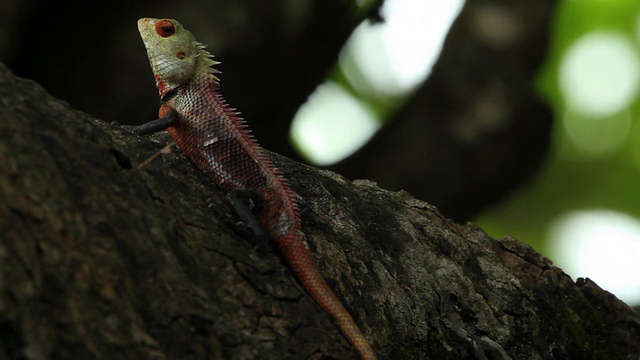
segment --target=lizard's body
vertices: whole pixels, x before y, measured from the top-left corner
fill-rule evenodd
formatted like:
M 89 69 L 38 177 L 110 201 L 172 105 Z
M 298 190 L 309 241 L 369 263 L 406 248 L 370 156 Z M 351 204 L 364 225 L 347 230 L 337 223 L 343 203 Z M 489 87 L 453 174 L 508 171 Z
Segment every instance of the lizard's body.
M 250 134 L 244 121 L 224 101 L 219 93 L 219 83 L 211 66 L 216 64 L 200 43 L 174 19 L 146 19 L 138 20 L 138 27 L 147 51 L 161 99 L 160 118 L 154 125 L 138 127 L 139 133 L 151 132 L 166 128 L 176 143 L 198 168 L 227 193 L 238 191 L 254 191 L 264 200 L 256 208 L 256 217 L 266 231 L 269 238 L 273 239 L 287 262 L 302 284 L 316 302 L 332 317 L 363 359 L 376 359 L 374 352 L 349 314 L 324 280 L 310 253 L 303 243 L 300 221 L 295 195 L 286 181 Z

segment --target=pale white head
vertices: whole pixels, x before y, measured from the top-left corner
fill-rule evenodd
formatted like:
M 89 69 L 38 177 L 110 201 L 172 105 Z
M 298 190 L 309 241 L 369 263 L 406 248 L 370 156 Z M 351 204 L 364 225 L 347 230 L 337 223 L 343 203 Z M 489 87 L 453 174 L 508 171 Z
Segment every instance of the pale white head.
M 205 50 L 203 45 L 196 41 L 195 37 L 176 20 L 170 19 L 141 18 L 138 22 L 138 28 L 147 51 L 148 57 L 156 79 L 157 86 L 161 93 L 165 90 L 169 90 L 195 79 L 200 75 L 212 76 L 213 70 L 210 66 L 218 63 L 211 59 L 211 55 Z

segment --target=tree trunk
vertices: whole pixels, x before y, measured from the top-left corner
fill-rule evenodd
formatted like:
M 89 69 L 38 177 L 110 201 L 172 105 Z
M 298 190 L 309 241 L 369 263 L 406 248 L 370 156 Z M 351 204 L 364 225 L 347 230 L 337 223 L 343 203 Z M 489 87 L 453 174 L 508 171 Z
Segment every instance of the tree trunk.
M 221 193 L 178 151 L 163 156 L 140 170 L 135 167 L 170 141 L 165 134 L 137 138 L 127 127 L 94 119 L 51 97 L 35 83 L 16 78 L 0 64 L 0 359 L 188 359 L 346 359 L 358 357 L 334 324 L 302 290 L 275 249 L 255 250 L 251 234 L 241 225 Z M 367 181 L 350 182 L 336 174 L 304 166 L 274 154 L 273 158 L 298 194 L 307 244 L 332 288 L 350 311 L 382 359 L 497 359 L 592 358 L 637 359 L 639 353 L 640 317 L 626 305 L 587 279 L 573 280 L 528 246 L 510 238 L 495 240 L 471 224 L 458 225 L 442 217 L 435 208 L 402 192 L 388 192 Z

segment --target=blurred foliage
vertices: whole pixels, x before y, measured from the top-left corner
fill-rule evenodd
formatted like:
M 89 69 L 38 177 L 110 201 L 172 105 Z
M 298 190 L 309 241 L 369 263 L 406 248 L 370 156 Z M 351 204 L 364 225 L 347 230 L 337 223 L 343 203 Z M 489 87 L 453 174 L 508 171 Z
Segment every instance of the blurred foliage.
M 565 1 L 558 7 L 551 48 L 546 67 L 541 71 L 538 87 L 541 93 L 551 104 L 556 114 L 552 147 L 549 158 L 540 173 L 506 201 L 485 212 L 473 221 L 495 237 L 510 235 L 527 242 L 535 248 L 553 259 L 555 254 L 549 253 L 548 232 L 551 226 L 564 215 L 574 211 L 604 209 L 622 212 L 640 219 L 640 187 L 637 182 L 640 172 L 640 123 L 637 118 L 640 111 L 640 101 L 637 90 L 629 106 L 603 118 L 595 119 L 568 111 L 566 100 L 559 85 L 559 73 L 563 59 L 571 45 L 583 36 L 596 31 L 612 31 L 625 37 L 632 46 L 636 53 L 640 53 L 640 4 L 637 0 L 619 1 L 581 0 L 577 1 Z M 597 153 L 575 147 L 567 133 L 569 124 L 580 131 L 591 132 L 593 146 L 597 147 L 599 141 L 606 142 L 608 137 L 617 136 L 623 139 L 623 143 L 612 151 Z M 626 117 L 628 126 L 616 126 L 616 119 Z M 590 129 L 593 124 L 604 127 Z

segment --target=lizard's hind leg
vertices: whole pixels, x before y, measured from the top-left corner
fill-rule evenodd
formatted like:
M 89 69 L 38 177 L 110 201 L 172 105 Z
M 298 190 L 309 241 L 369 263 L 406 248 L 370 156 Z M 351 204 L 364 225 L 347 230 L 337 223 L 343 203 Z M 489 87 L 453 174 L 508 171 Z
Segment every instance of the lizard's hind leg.
M 246 225 L 255 235 L 257 239 L 255 246 L 262 249 L 268 242 L 268 236 L 265 229 L 260 222 L 253 211 L 255 207 L 260 206 L 264 201 L 264 199 L 258 191 L 252 190 L 244 190 L 240 189 L 231 191 L 226 195 L 238 215 Z
M 160 156 L 164 154 L 167 154 L 171 152 L 171 147 L 175 146 L 177 144 L 174 142 L 172 142 L 161 149 L 137 166 L 138 171 L 139 170 L 147 166 L 148 165 Z

